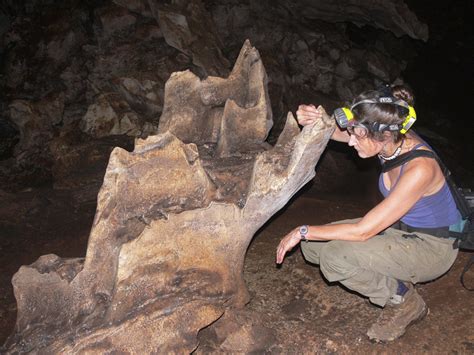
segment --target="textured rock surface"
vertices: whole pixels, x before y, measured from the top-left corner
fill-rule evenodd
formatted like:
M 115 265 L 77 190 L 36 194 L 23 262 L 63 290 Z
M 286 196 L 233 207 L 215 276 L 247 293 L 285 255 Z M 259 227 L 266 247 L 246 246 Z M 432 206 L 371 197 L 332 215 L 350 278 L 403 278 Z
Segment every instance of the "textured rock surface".
M 138 115 L 136 110 L 132 110 L 128 102 L 118 95 L 108 94 L 110 95 L 100 95 L 97 99 L 95 103 L 90 105 L 81 122 L 81 130 L 86 133 L 95 138 L 105 137 L 115 135 L 126 135 L 136 137 L 147 136 L 157 131 L 156 125 L 146 121 Z M 133 94 L 124 89 L 125 97 L 129 97 Z M 128 99 L 133 102 L 133 97 Z M 150 111 L 153 109 L 152 103 Z M 144 94 L 142 97 L 147 98 Z
M 407 35 L 416 39 L 421 39 L 425 41 L 428 39 L 428 30 L 427 26 L 419 22 L 415 15 L 410 10 L 405 3 L 395 0 L 343 0 L 335 2 L 331 2 L 318 0 L 300 0 L 295 2 L 290 5 L 286 2 L 282 0 L 276 0 L 281 6 L 286 7 L 294 13 L 304 13 L 303 17 L 310 18 L 315 18 L 330 22 L 340 22 L 349 21 L 359 26 L 370 25 L 393 32 L 397 36 Z
M 14 333 L 5 344 L 8 352 L 37 351 L 59 353 L 82 352 L 101 353 L 112 350 L 141 353 L 164 352 L 190 352 L 197 346 L 197 332 L 217 319 L 229 308 L 242 306 L 250 300 L 243 279 L 243 263 L 247 248 L 255 232 L 307 182 L 314 176 L 314 168 L 334 129 L 334 122 L 323 120 L 300 131 L 290 112 L 285 128 L 274 148 L 263 144 L 272 118 L 267 101 L 266 75 L 257 51 L 246 41 L 229 79 L 210 78 L 202 82 L 188 72 L 174 74 L 167 84 L 165 98 L 165 113 L 179 133 L 179 126 L 189 126 L 189 117 L 182 113 L 197 111 L 196 121 L 211 108 L 220 107 L 218 121 L 232 120 L 233 125 L 218 132 L 216 142 L 202 144 L 204 135 L 196 135 L 201 144 L 184 143 L 171 131 L 161 127 L 161 134 L 137 140 L 132 153 L 118 147 L 112 152 L 98 199 L 97 208 L 85 258 L 63 259 L 53 254 L 42 256 L 33 265 L 21 267 L 12 280 L 18 305 L 18 315 Z M 251 131 L 239 128 L 239 119 L 244 126 L 250 124 L 261 128 L 256 135 Z M 232 142 L 223 156 L 219 144 L 222 138 Z M 251 334 L 253 330 L 243 327 L 234 337 Z M 236 340 L 230 338 L 226 347 L 231 349 Z M 175 95 L 166 95 L 170 87 Z M 194 106 L 200 99 L 203 107 Z M 258 150 L 255 145 L 258 139 L 261 143 Z M 255 343 L 250 339 L 247 347 Z
M 188 69 L 203 79 L 205 71 L 194 63 L 190 48 L 176 49 L 166 42 L 163 31 L 147 0 L 84 1 L 70 0 L 4 0 L 0 9 L 0 188 L 0 344 L 13 330 L 17 310 L 10 279 L 20 266 L 32 264 L 40 255 L 52 253 L 66 257 L 84 257 L 97 198 L 111 150 L 118 145 L 131 152 L 135 136 L 117 135 L 94 137 L 81 131 L 80 125 L 89 107 L 106 96 L 117 109 L 117 114 L 134 113 L 139 119 L 131 132 L 144 139 L 143 127 L 157 127 L 164 103 L 163 87 L 171 73 Z M 372 88 L 383 80 L 409 77 L 418 95 L 417 105 L 421 113 L 417 128 L 443 156 L 465 187 L 473 184 L 472 145 L 468 121 L 463 120 L 461 131 L 455 123 L 457 118 L 470 116 L 469 106 L 460 104 L 463 92 L 468 93 L 472 53 L 471 2 L 467 0 L 455 3 L 410 1 L 386 2 L 350 1 L 314 2 L 297 0 L 292 2 L 219 0 L 203 2 L 216 27 L 209 28 L 223 40 L 222 55 L 233 64 L 245 39 L 249 38 L 259 50 L 267 72 L 274 124 L 268 140 L 275 142 L 284 126 L 288 110 L 295 111 L 299 103 L 322 103 L 329 111 L 361 90 Z M 252 315 L 244 323 L 229 321 L 229 341 L 219 332 L 217 346 L 208 348 L 200 341 L 201 354 L 217 350 L 224 342 L 244 351 L 260 351 L 261 343 L 248 338 L 254 334 L 263 336 L 271 353 L 306 352 L 407 353 L 420 352 L 471 353 L 473 348 L 473 334 L 466 334 L 470 319 L 465 314 L 474 299 L 460 288 L 458 278 L 469 254 L 465 253 L 447 277 L 421 288 L 431 309 L 430 317 L 395 344 L 374 346 L 364 339 L 365 330 L 377 317 L 379 310 L 369 308 L 361 299 L 336 286 L 328 287 L 320 277 L 318 269 L 305 264 L 297 252 L 287 259 L 288 271 L 273 268 L 274 251 L 282 234 L 297 224 L 310 223 L 318 224 L 343 218 L 359 216 L 375 202 L 361 203 L 358 196 L 367 179 L 357 180 L 358 171 L 349 167 L 361 163 L 345 150 L 331 143 L 320 163 L 311 194 L 318 204 L 297 203 L 285 210 L 279 224 L 266 223 L 246 260 L 247 281 L 253 302 L 245 309 Z M 248 186 L 239 176 L 251 170 L 253 159 L 248 165 L 228 164 L 220 169 L 212 169 L 213 159 L 202 159 L 216 147 L 210 144 L 198 147 L 203 166 L 213 182 L 228 182 L 215 201 L 237 201 Z M 400 29 L 424 27 L 402 3 L 430 24 L 430 38 L 427 45 L 406 35 L 394 36 Z M 175 12 L 187 18 L 186 0 L 171 0 Z M 198 37 L 210 37 L 205 26 L 196 26 L 191 32 Z M 350 67 L 349 76 L 339 76 L 340 65 Z M 394 30 L 379 29 L 393 24 L 393 19 L 401 20 Z M 277 339 L 274 343 L 271 335 L 260 326 L 272 328 Z M 21 124 L 25 140 L 20 143 L 20 131 L 13 119 Z M 62 113 L 54 102 L 56 97 L 64 102 Z M 358 188 L 347 190 L 347 178 Z M 57 110 L 58 116 L 46 114 Z M 444 137 L 433 135 L 433 129 Z M 232 161 L 223 156 L 220 161 Z
M 169 131 L 185 142 L 194 142 L 198 144 L 211 143 L 217 143 L 217 155 L 226 156 L 261 149 L 261 145 L 265 140 L 272 125 L 272 114 L 267 89 L 267 76 L 258 52 L 251 48 L 247 40 L 241 51 L 234 68 L 228 78 L 210 77 L 203 81 L 190 72 L 178 73 L 172 75 L 165 88 L 165 100 L 174 104 L 166 105 L 160 120 L 159 132 Z M 176 115 L 181 120 L 175 120 Z
M 165 40 L 171 46 L 192 57 L 193 63 L 202 69 L 204 75 L 217 75 L 224 76 L 228 74 L 229 62 L 222 54 L 222 43 L 217 34 L 212 18 L 206 10 L 203 3 L 199 0 L 176 1 L 171 5 L 164 5 L 155 0 L 151 0 L 149 4 L 152 11 L 159 24 L 162 29 Z
M 256 134 L 249 142 L 269 134 L 269 141 L 274 144 L 285 124 L 287 112 L 303 101 L 323 103 L 329 111 L 362 90 L 372 88 L 381 82 L 399 80 L 408 60 L 415 55 L 413 38 L 423 38 L 423 26 L 403 3 L 389 2 L 384 7 L 378 2 L 340 0 L 332 3 L 317 1 L 276 2 L 264 1 L 238 2 L 227 0 L 209 2 L 186 0 L 162 2 L 154 0 L 83 2 L 53 0 L 46 3 L 8 1 L 2 11 L 7 15 L 1 18 L 0 41 L 1 66 L 0 85 L 4 93 L 0 98 L 0 128 L 12 126 L 13 130 L 6 130 L 0 153 L 0 181 L 6 189 L 15 191 L 27 186 L 36 186 L 46 183 L 58 186 L 68 184 L 56 179 L 63 175 L 56 174 L 57 148 L 69 132 L 77 131 L 79 137 L 84 133 L 99 144 L 107 145 L 108 137 L 143 138 L 156 132 L 164 107 L 164 85 L 173 72 L 188 70 L 206 81 L 193 80 L 201 85 L 211 82 L 221 88 L 237 77 L 229 72 L 243 42 L 248 38 L 259 49 L 268 74 L 268 97 L 260 97 L 259 109 L 273 113 L 274 127 L 268 134 L 268 121 L 260 127 L 247 127 Z M 212 104 L 205 118 L 210 131 L 202 132 L 214 141 L 219 130 L 234 129 L 231 119 L 217 120 L 225 106 Z M 73 139 L 68 142 L 69 158 L 84 153 L 84 145 L 75 146 Z M 228 154 L 236 143 L 224 138 L 218 147 L 222 155 Z M 262 75 L 260 71 L 252 65 L 252 75 Z M 238 105 L 238 93 L 232 93 L 233 97 Z M 409 35 L 398 38 L 391 33 Z M 246 88 L 245 92 L 252 94 L 253 88 Z

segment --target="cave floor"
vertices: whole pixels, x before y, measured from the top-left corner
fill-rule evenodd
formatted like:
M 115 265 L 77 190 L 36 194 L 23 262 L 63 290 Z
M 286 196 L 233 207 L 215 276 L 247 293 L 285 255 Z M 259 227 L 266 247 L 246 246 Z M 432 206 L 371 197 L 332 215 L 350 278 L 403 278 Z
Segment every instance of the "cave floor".
M 316 198 L 309 192 L 300 196 L 282 213 L 263 229 L 250 247 L 245 265 L 245 278 L 249 287 L 252 298 L 246 309 L 256 317 L 268 320 L 266 326 L 276 330 L 275 342 L 267 347 L 271 353 L 382 353 L 410 354 L 417 353 L 474 353 L 474 294 L 464 289 L 460 284 L 459 275 L 471 254 L 461 252 L 451 270 L 436 281 L 416 286 L 418 291 L 428 305 L 430 312 L 425 319 L 409 328 L 406 334 L 398 340 L 388 344 L 372 344 L 366 336 L 366 331 L 377 318 L 382 309 L 371 304 L 364 298 L 336 284 L 328 284 L 320 272 L 319 267 L 305 262 L 299 248 L 289 255 L 279 269 L 274 265 L 274 254 L 281 236 L 295 226 L 303 224 L 319 224 L 342 219 L 363 216 L 369 204 L 332 195 L 326 199 Z M 469 286 L 474 284 L 473 269 L 466 276 Z
M 470 255 L 462 251 L 452 269 L 444 276 L 433 282 L 416 286 L 428 305 L 430 312 L 424 320 L 412 326 L 404 336 L 398 340 L 387 344 L 374 344 L 368 341 L 365 332 L 381 311 L 363 298 L 335 284 L 328 284 L 321 275 L 318 267 L 305 262 L 298 247 L 290 253 L 281 267 L 276 266 L 274 260 L 276 248 L 281 237 L 295 226 L 303 224 L 320 224 L 336 220 L 361 216 L 370 208 L 374 199 L 355 198 L 347 190 L 339 194 L 318 192 L 314 187 L 307 187 L 261 229 L 252 242 L 246 258 L 244 273 L 251 297 L 249 304 L 242 310 L 236 311 L 237 317 L 249 333 L 248 339 L 240 338 L 245 332 L 236 332 L 234 339 L 228 339 L 223 343 L 211 326 L 199 333 L 200 345 L 195 353 L 226 352 L 244 352 L 250 349 L 255 353 L 395 353 L 399 354 L 426 353 L 474 353 L 474 294 L 463 289 L 459 281 L 459 276 Z M 41 255 L 53 253 L 63 257 L 77 257 L 85 255 L 87 240 L 95 209 L 95 201 L 85 201 L 70 195 L 68 191 L 60 191 L 44 188 L 2 195 L 0 201 L 0 345 L 4 342 L 15 325 L 16 305 L 10 280 L 20 266 L 32 263 Z M 474 284 L 474 270 L 470 270 L 466 280 L 470 285 Z

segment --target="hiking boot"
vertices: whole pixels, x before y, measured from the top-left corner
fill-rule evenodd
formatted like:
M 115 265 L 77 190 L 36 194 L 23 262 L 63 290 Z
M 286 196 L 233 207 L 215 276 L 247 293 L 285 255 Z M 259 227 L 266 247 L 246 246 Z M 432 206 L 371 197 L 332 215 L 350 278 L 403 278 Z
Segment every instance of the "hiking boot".
M 416 291 L 413 285 L 409 284 L 408 289 L 404 296 L 394 295 L 385 306 L 376 323 L 371 326 L 367 333 L 370 340 L 377 342 L 387 342 L 397 339 L 405 333 L 407 327 L 417 321 L 422 319 L 427 313 L 428 308 L 422 298 Z

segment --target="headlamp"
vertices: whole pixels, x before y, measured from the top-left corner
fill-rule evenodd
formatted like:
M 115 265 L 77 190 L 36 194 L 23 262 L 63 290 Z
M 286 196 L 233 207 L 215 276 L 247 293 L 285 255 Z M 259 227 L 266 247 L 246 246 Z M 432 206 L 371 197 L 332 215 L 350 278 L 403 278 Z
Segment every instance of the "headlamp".
M 343 129 L 349 126 L 349 122 L 354 119 L 354 116 L 352 112 L 349 108 L 345 107 L 341 108 L 338 108 L 334 110 L 334 116 L 338 125 Z
M 408 113 L 404 121 L 400 124 L 384 124 L 377 122 L 369 123 L 371 124 L 363 123 L 363 125 L 369 130 L 373 132 L 394 131 L 400 131 L 400 133 L 404 134 L 412 127 L 416 120 L 416 113 L 413 107 L 403 100 L 388 96 L 384 96 L 377 99 L 368 99 L 357 102 L 349 108 L 345 107 L 335 109 L 333 114 L 336 121 L 340 128 L 345 129 L 350 125 L 354 123 L 354 115 L 352 111 L 355 107 L 361 104 L 366 103 L 376 104 L 380 103 L 397 105 L 408 109 Z
M 404 134 L 410 129 L 415 122 L 416 120 L 416 113 L 413 107 L 412 106 L 408 106 L 409 110 L 409 112 L 406 118 L 402 124 L 402 128 L 400 130 L 401 133 Z

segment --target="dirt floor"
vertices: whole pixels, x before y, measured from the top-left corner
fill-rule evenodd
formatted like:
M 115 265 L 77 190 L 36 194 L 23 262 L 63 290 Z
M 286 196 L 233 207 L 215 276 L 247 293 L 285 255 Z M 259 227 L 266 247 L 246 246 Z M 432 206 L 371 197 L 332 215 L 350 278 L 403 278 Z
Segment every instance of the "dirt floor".
M 226 352 L 246 352 L 249 348 L 255 353 L 390 353 L 402 354 L 425 353 L 446 353 L 459 354 L 474 353 L 474 294 L 463 289 L 459 281 L 460 273 L 470 254 L 461 252 L 451 271 L 434 282 L 417 286 L 431 311 L 423 321 L 412 326 L 404 337 L 390 344 L 371 344 L 364 333 L 382 311 L 363 298 L 335 284 L 328 284 L 321 275 L 318 267 L 305 262 L 298 247 L 289 255 L 281 267 L 274 265 L 275 251 L 280 238 L 288 231 L 299 224 L 319 224 L 363 215 L 375 201 L 376 197 L 363 189 L 322 188 L 321 181 L 317 183 L 307 187 L 286 206 L 281 212 L 265 225 L 254 239 L 247 254 L 244 273 L 251 297 L 250 303 L 242 310 L 236 311 L 235 316 L 243 327 L 231 337 L 222 336 L 222 330 L 210 327 L 199 333 L 200 346 L 195 353 Z M 84 199 L 70 192 L 45 188 L 10 194 L 0 193 L 0 345 L 4 342 L 15 324 L 16 306 L 10 279 L 21 265 L 30 264 L 42 255 L 52 253 L 65 257 L 85 256 L 87 240 L 95 209 L 95 201 Z M 467 282 L 474 286 L 474 269 L 467 275 Z M 249 331 L 252 344 L 246 344 L 242 334 Z
M 361 216 L 365 211 L 365 206 L 335 196 L 330 199 L 320 199 L 306 193 L 293 202 L 285 211 L 261 231 L 250 248 L 245 266 L 246 279 L 253 299 L 248 306 L 248 311 L 259 313 L 268 318 L 267 326 L 276 330 L 276 338 L 274 344 L 268 344 L 268 352 L 283 353 L 291 352 L 312 353 L 386 353 L 409 354 L 418 353 L 474 353 L 474 295 L 461 287 L 458 277 L 469 256 L 462 252 L 451 271 L 437 281 L 418 286 L 418 291 L 429 305 L 430 313 L 423 321 L 412 326 L 404 337 L 390 344 L 382 345 L 371 344 L 366 337 L 365 332 L 377 318 L 382 309 L 372 305 L 365 299 L 348 291 L 337 284 L 328 284 L 319 271 L 318 267 L 305 262 L 299 249 L 294 251 L 286 260 L 281 268 L 277 268 L 274 263 L 274 252 L 282 234 L 298 224 L 318 224 L 340 219 Z M 474 281 L 471 271 L 470 280 Z

